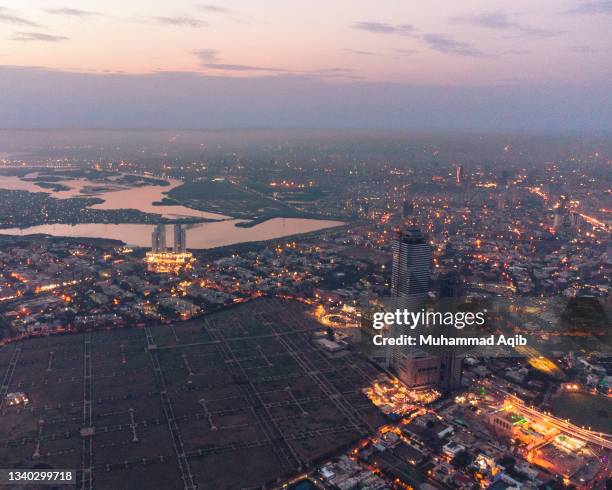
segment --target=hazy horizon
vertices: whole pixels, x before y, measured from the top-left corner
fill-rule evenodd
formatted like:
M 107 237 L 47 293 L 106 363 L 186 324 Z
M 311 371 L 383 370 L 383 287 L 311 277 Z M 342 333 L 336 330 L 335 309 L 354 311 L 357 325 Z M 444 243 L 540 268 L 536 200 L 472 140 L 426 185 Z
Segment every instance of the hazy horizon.
M 540 2 L 492 0 L 449 3 L 439 0 L 411 6 L 390 0 L 376 3 L 341 0 L 331 3 L 317 0 L 295 7 L 278 0 L 254 3 L 243 0 L 230 0 L 217 4 L 197 4 L 188 0 L 121 3 L 95 0 L 55 2 L 6 0 L 0 6 L 0 128 L 188 128 L 192 129 L 243 128 L 331 128 L 532 131 L 612 131 L 612 103 L 609 96 L 612 77 L 612 33 L 609 27 L 612 10 L 611 0 L 548 0 Z

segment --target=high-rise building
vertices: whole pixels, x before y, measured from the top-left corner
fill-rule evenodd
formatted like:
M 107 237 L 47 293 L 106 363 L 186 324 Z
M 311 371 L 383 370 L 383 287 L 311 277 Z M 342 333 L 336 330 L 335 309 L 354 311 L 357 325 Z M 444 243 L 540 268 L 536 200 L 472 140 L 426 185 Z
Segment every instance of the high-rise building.
M 461 184 L 462 183 L 463 175 L 463 165 L 460 164 L 456 166 L 456 176 L 455 174 L 457 184 Z
M 392 245 L 392 270 L 391 287 L 392 307 L 415 312 L 419 311 L 426 306 L 428 292 L 431 273 L 431 248 L 421 231 L 414 228 L 407 229 L 396 229 Z M 387 365 L 395 369 L 400 379 L 408 385 L 412 385 L 415 374 L 416 352 L 410 352 L 400 347 L 393 347 L 387 351 Z
M 411 311 L 418 311 L 426 307 L 431 275 L 432 257 L 431 248 L 424 235 L 417 229 L 397 230 L 392 246 L 393 252 L 391 293 L 396 308 L 405 308 Z M 451 353 L 438 356 L 416 349 L 394 348 L 389 351 L 388 363 L 396 372 L 400 380 L 409 387 L 414 388 L 436 387 L 445 391 L 454 389 L 461 384 L 462 358 Z M 449 297 L 458 297 L 461 293 L 461 282 L 455 274 L 449 274 L 441 280 L 440 296 Z
M 151 252 L 146 252 L 144 261 L 147 265 L 148 270 L 158 273 L 178 273 L 190 269 L 195 260 L 192 253 L 186 251 L 186 233 L 184 228 L 178 224 L 174 226 L 174 239 L 173 248 L 171 251 L 167 249 L 165 225 L 159 224 L 155 228 L 152 234 L 152 248 Z
M 443 391 L 449 391 L 461 386 L 463 357 L 452 353 L 447 353 L 439 357 L 439 374 L 437 383 L 439 388 Z M 439 297 L 440 309 L 445 309 L 449 308 L 455 310 L 462 301 L 464 294 L 463 283 L 459 275 L 453 270 L 442 275 L 439 279 Z
M 427 298 L 432 265 L 431 248 L 420 230 L 413 228 L 409 229 L 397 229 L 392 244 L 393 257 L 392 264 L 391 296 L 399 299 L 400 306 L 406 308 L 423 307 Z
M 186 231 L 184 227 L 180 224 L 174 224 L 174 238 L 173 251 L 176 253 L 186 253 Z
M 152 253 L 161 253 L 166 251 L 166 232 L 164 224 L 157 224 L 152 233 Z

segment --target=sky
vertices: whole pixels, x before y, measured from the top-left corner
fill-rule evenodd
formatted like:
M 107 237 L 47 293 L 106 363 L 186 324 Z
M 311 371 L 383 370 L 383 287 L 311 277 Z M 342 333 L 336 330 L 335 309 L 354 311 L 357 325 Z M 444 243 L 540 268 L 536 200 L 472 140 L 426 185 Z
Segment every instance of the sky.
M 402 0 L 229 0 L 212 3 L 184 0 L 80 0 L 0 0 L 0 127 L 166 127 L 171 128 L 262 127 L 344 127 L 582 131 L 612 130 L 612 6 L 612 0 L 429 0 L 425 2 Z

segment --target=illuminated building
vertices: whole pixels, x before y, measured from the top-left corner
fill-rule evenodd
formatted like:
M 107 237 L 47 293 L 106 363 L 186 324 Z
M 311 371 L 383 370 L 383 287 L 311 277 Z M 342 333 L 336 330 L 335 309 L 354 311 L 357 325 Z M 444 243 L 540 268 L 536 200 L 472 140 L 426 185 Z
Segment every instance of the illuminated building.
M 528 449 L 534 448 L 551 441 L 551 439 L 559 434 L 559 430 L 545 422 L 540 422 L 532 420 L 517 410 L 511 405 L 504 405 L 503 407 L 488 414 L 487 418 L 487 422 L 490 428 L 498 435 L 512 440 L 516 440 L 526 445 Z
M 13 392 L 7 394 L 5 398 L 6 402 L 8 406 L 28 405 L 30 400 L 27 395 L 23 392 Z
M 186 251 L 186 237 L 185 230 L 179 225 L 175 225 L 174 232 L 174 251 L 168 251 L 166 245 L 165 225 L 157 225 L 152 234 L 152 248 L 151 252 L 147 252 L 144 261 L 147 263 L 149 271 L 160 273 L 176 273 L 185 268 L 190 268 L 194 260 L 192 252 Z
M 391 295 L 397 308 L 412 311 L 418 311 L 424 307 L 426 303 L 430 279 L 432 258 L 431 248 L 421 231 L 417 229 L 397 229 L 392 244 L 393 257 L 392 264 Z M 407 352 L 398 346 L 389 349 L 387 363 L 395 369 L 400 380 L 410 387 L 424 387 L 434 384 L 439 372 L 439 362 L 438 358 L 416 352 Z
M 378 407 L 382 412 L 388 415 L 393 414 L 405 415 L 417 409 L 419 404 L 428 404 L 434 402 L 441 396 L 439 392 L 435 390 L 410 390 L 403 384 L 399 382 L 397 378 L 393 378 L 383 375 L 376 380 L 372 385 L 361 390 L 366 395 L 374 405 Z
M 597 469 L 598 463 L 589 451 L 578 447 L 572 448 L 559 444 L 559 436 L 551 442 L 529 450 L 529 457 L 534 464 L 550 472 L 562 475 L 568 482 L 587 466 Z
M 181 253 L 169 252 L 161 252 L 157 253 L 153 252 L 146 252 L 145 261 L 148 265 L 148 270 L 153 272 L 164 273 L 176 273 L 185 268 L 190 268 L 195 259 L 193 258 L 193 254 L 190 252 Z
M 418 311 L 426 306 L 430 280 L 432 260 L 431 247 L 419 229 L 397 230 L 392 246 L 393 251 L 391 293 L 396 308 Z M 395 346 L 388 351 L 389 363 L 395 370 L 400 380 L 411 388 L 428 388 L 435 386 L 447 391 L 457 388 L 461 384 L 462 358 L 452 354 L 436 356 L 417 350 L 407 350 Z M 459 297 L 461 292 L 458 277 L 444 277 L 441 297 Z
M 460 164 L 456 166 L 456 176 L 455 174 L 457 184 L 461 184 L 462 183 L 463 173 L 463 165 L 460 165 Z

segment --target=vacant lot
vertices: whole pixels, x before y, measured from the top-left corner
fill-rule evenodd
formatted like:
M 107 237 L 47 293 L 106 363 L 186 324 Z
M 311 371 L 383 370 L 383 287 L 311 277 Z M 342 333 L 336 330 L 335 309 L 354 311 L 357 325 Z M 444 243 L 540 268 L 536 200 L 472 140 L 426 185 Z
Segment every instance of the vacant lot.
M 68 336 L 34 339 L 9 345 L 0 351 L 0 378 L 5 380 L 8 392 L 24 391 L 31 401 L 27 407 L 15 408 L 3 403 L 0 412 L 0 459 L 5 467 L 32 467 L 38 465 L 79 470 L 79 488 L 139 489 L 145 480 L 149 489 L 229 489 L 257 487 L 295 473 L 360 437 L 382 422 L 377 410 L 358 391 L 379 373 L 368 362 L 352 354 L 337 360 L 328 358 L 310 342 L 312 333 L 319 328 L 300 303 L 269 299 L 261 299 L 200 319 L 169 327 L 116 330 Z

